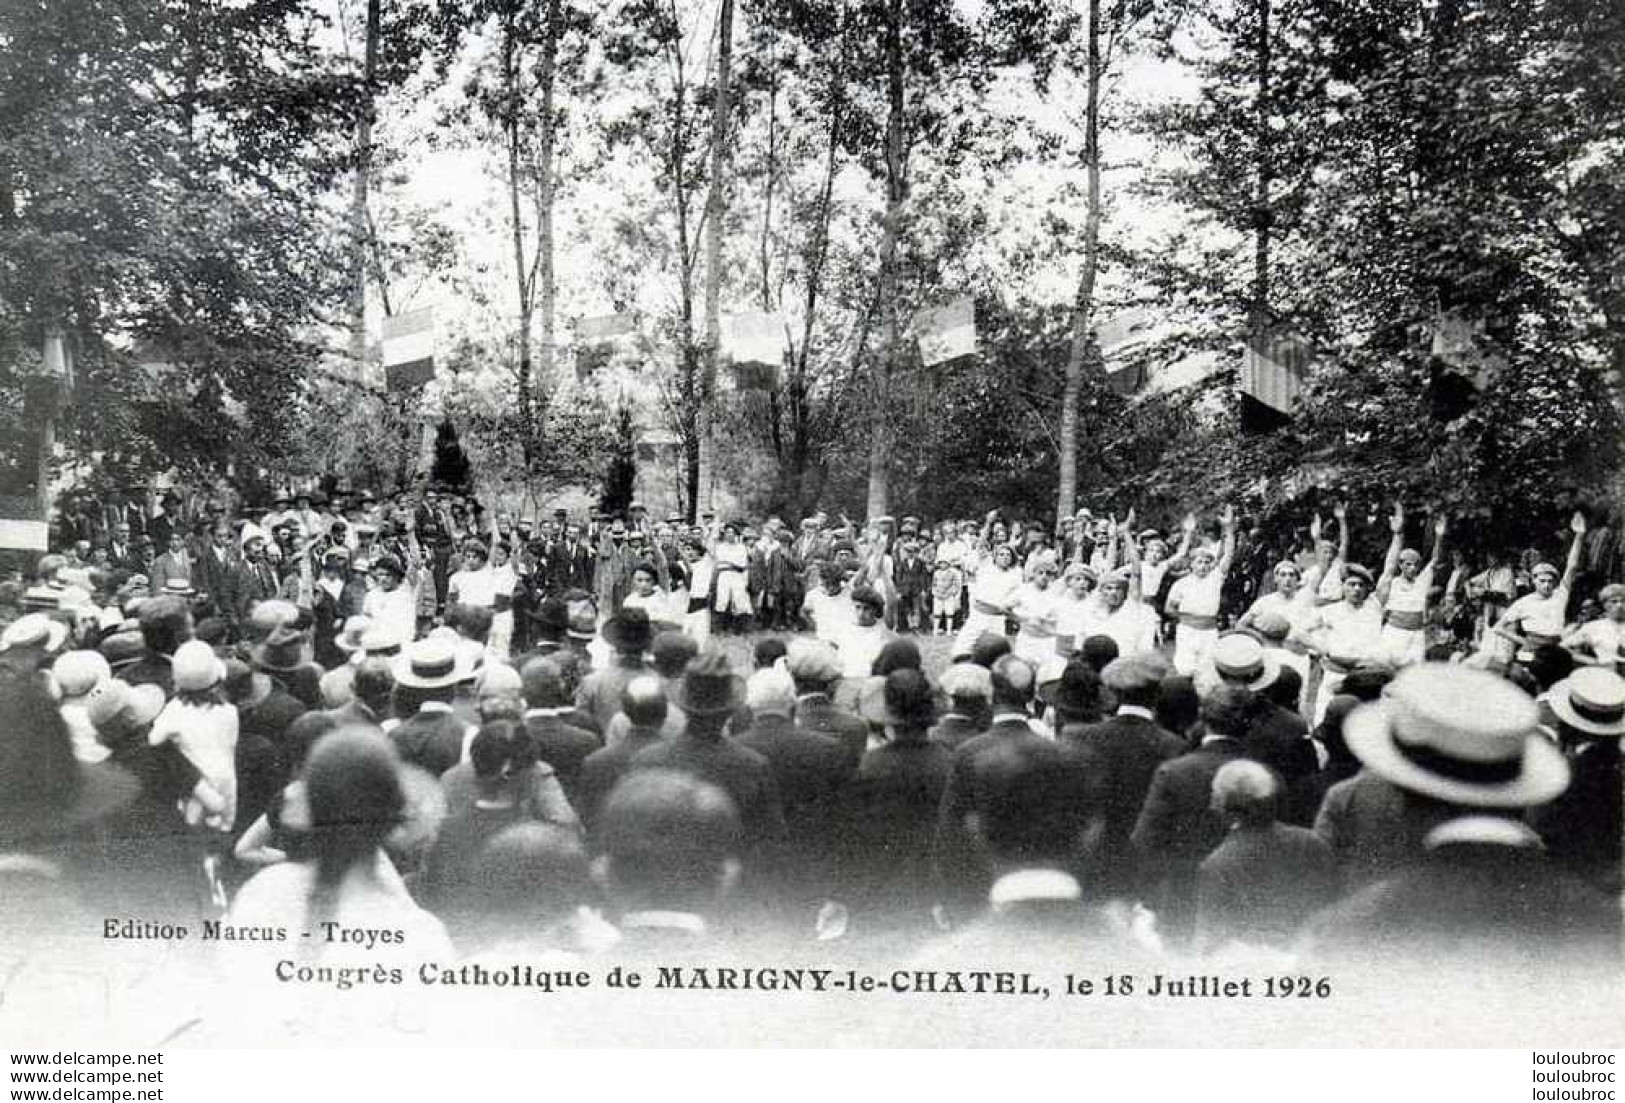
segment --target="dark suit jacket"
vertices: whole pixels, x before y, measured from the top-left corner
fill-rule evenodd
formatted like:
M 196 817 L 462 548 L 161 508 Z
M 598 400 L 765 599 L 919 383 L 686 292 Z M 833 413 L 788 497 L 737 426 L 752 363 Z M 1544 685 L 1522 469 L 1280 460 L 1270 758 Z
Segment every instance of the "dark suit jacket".
M 1620 965 L 1620 914 L 1617 904 L 1561 869 L 1538 848 L 1476 843 L 1453 843 L 1427 851 L 1414 865 L 1349 897 L 1316 921 L 1312 939 L 1314 960 L 1363 967 L 1411 970 L 1424 963 L 1427 976 L 1438 976 L 1440 965 L 1471 972 L 1477 986 L 1500 985 L 1513 999 L 1528 999 L 1528 986 L 1568 985 L 1578 977 L 1573 968 L 1595 975 L 1616 976 Z
M 985 731 L 985 726 L 971 719 L 955 714 L 948 714 L 943 716 L 930 731 L 931 740 L 941 744 L 952 750 L 956 749 L 965 742 Z
M 686 731 L 682 736 L 645 748 L 634 757 L 633 768 L 671 769 L 692 774 L 719 787 L 732 798 L 741 818 L 747 853 L 760 855 L 785 835 L 784 813 L 772 767 L 763 756 L 725 737 L 698 736 Z
M 1197 951 L 1221 948 L 1231 941 L 1289 949 L 1308 918 L 1335 899 L 1338 886 L 1336 864 L 1329 848 L 1308 829 L 1276 823 L 1259 827 L 1235 827 L 1199 867 L 1197 893 Z
M 463 743 L 466 731 L 466 724 L 451 712 L 431 711 L 421 711 L 404 720 L 389 733 L 404 761 L 422 768 L 438 778 L 461 760 Z
M 577 795 L 571 803 L 590 832 L 595 825 L 598 812 L 614 787 L 631 769 L 633 760 L 639 752 L 662 741 L 657 732 L 641 732 L 637 729 L 629 729 L 624 737 L 612 745 L 601 747 L 591 752 L 581 761 L 575 785 Z
M 1554 859 L 1569 871 L 1586 878 L 1603 891 L 1617 894 L 1621 887 L 1622 799 L 1625 795 L 1625 784 L 1622 780 L 1620 740 L 1601 739 L 1587 744 L 1571 759 L 1572 775 L 1571 785 L 1556 801 L 1532 814 L 1531 823 L 1543 837 Z
M 1408 802 L 1401 790 L 1366 770 L 1329 788 L 1315 819 L 1314 832 L 1329 846 L 1339 865 L 1343 882 L 1350 889 L 1359 888 L 1400 870 L 1421 856 L 1421 842 L 1429 821 Z
M 1045 741 L 1023 720 L 1005 719 L 990 726 L 987 731 L 966 741 L 955 751 L 938 818 L 934 848 L 936 875 L 940 900 L 960 917 L 974 914 L 981 908 L 991 881 L 991 871 L 965 828 L 965 819 L 973 808 L 973 770 L 977 756 L 987 750 L 1011 741 L 1020 743 Z
M 854 771 L 847 750 L 836 739 L 799 728 L 788 717 L 767 715 L 756 717 L 744 731 L 732 737 L 740 745 L 763 756 L 771 768 L 784 811 L 786 833 L 776 849 L 778 853 L 768 877 L 787 898 L 803 901 L 826 899 L 838 863 L 836 858 L 838 838 L 837 799 Z
M 1061 731 L 1059 740 L 1079 754 L 1090 782 L 1091 800 L 1099 814 L 1102 829 L 1089 865 L 1091 889 L 1103 895 L 1127 895 L 1135 892 L 1137 863 L 1131 837 L 1157 767 L 1187 750 L 1183 741 L 1148 718 L 1124 713 L 1091 725 L 1068 726 Z
M 1194 921 L 1195 881 L 1198 864 L 1224 840 L 1228 825 L 1210 807 L 1212 779 L 1224 763 L 1245 756 L 1240 741 L 1223 737 L 1212 737 L 1197 748 L 1157 766 L 1131 838 L 1143 873 L 1154 881 L 1148 893 L 1170 936 L 1178 939 L 1189 935 Z
M 235 614 L 239 621 L 245 620 L 253 607 L 261 601 L 278 597 L 280 592 L 280 582 L 274 567 L 263 561 L 259 564 L 244 560 L 238 565 L 232 588 L 235 604 Z
M 844 800 L 845 848 L 840 872 L 845 898 L 879 924 L 906 924 L 917 930 L 927 930 L 932 894 L 932 856 L 938 816 L 953 764 L 953 751 L 934 740 L 893 740 L 866 753 Z
M 538 758 L 552 767 L 573 807 L 580 808 L 578 801 L 581 770 L 586 759 L 604 745 L 596 733 L 572 722 L 571 716 L 543 716 L 533 712 L 525 716 L 524 725 L 535 745 Z
M 1287 784 L 1288 791 L 1297 782 L 1315 772 L 1318 767 L 1318 760 L 1311 742 L 1306 721 L 1297 713 L 1260 699 L 1258 713 L 1242 741 L 1248 756 L 1274 769 Z
M 852 770 L 856 769 L 867 748 L 869 733 L 867 724 L 859 717 L 838 707 L 827 694 L 810 694 L 800 698 L 797 705 L 796 726 L 802 730 L 835 738 L 845 749 Z

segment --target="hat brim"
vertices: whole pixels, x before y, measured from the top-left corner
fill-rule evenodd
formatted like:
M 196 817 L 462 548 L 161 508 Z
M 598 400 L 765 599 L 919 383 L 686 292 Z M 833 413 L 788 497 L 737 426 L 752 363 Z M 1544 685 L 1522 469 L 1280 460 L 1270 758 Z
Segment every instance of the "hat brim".
M 392 671 L 396 685 L 417 689 L 436 689 L 456 686 L 473 678 L 478 672 L 465 661 L 464 657 L 460 652 L 456 657 L 452 669 L 444 675 L 425 677 L 417 674 L 412 670 L 410 654 L 402 654 L 394 657 L 391 662 Z
M 1575 710 L 1570 700 L 1567 679 L 1552 686 L 1544 701 L 1564 724 L 1579 731 L 1596 736 L 1618 738 L 1625 736 L 1625 715 L 1613 722 L 1601 722 L 1584 717 Z
M 1431 772 L 1405 756 L 1394 742 L 1391 711 L 1380 701 L 1360 706 L 1345 719 L 1343 727 L 1345 742 L 1356 758 L 1376 775 L 1403 789 L 1457 805 L 1488 808 L 1524 808 L 1544 804 L 1561 794 L 1568 787 L 1571 772 L 1559 747 L 1536 733 L 1528 734 L 1518 777 L 1501 783 L 1474 783 Z
M 719 702 L 703 703 L 695 702 L 690 696 L 688 680 L 684 679 L 676 696 L 676 704 L 684 713 L 692 715 L 709 716 L 723 715 L 735 712 L 745 703 L 745 680 L 737 674 L 729 676 L 729 691 L 725 700 Z
M 0 652 L 23 648 L 36 648 L 48 653 L 58 651 L 66 641 L 68 634 L 68 627 L 60 621 L 48 619 L 45 635 L 43 639 L 38 641 L 22 641 L 0 644 Z

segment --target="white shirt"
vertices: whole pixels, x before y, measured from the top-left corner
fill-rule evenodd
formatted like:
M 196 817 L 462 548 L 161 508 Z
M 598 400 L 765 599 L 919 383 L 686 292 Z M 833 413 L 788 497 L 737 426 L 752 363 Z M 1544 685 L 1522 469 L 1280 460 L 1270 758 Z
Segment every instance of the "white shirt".
M 449 602 L 485 608 L 493 608 L 496 592 L 496 585 L 492 570 L 488 566 L 475 570 L 460 570 L 452 574 L 448 582 Z
M 377 624 L 387 629 L 392 637 L 404 646 L 412 641 L 416 635 L 417 613 L 417 600 L 415 592 L 403 583 L 392 591 L 377 589 L 369 591 L 363 603 L 363 612 Z
M 1503 616 L 1501 623 L 1514 628 L 1521 634 L 1533 633 L 1551 637 L 1561 637 L 1565 624 L 1565 614 L 1569 599 L 1569 591 L 1566 587 L 1558 586 L 1549 597 L 1543 598 L 1533 592 L 1514 601 Z
M 1197 616 L 1217 616 L 1220 606 L 1224 576 L 1212 569 L 1207 575 L 1199 577 L 1190 573 L 1174 583 L 1169 593 L 1168 606 L 1179 613 Z

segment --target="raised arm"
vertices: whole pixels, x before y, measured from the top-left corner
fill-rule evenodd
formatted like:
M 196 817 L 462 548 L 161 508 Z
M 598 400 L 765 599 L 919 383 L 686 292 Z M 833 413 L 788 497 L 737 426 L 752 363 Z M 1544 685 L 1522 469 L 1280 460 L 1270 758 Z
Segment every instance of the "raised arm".
M 1140 556 L 1137 542 L 1134 531 L 1134 514 L 1131 509 L 1124 524 L 1121 543 L 1124 561 L 1130 570 L 1127 600 L 1133 602 L 1142 601 L 1142 586 Z
M 1346 502 L 1338 502 L 1334 507 L 1334 517 L 1338 521 L 1339 531 L 1339 539 L 1337 553 L 1333 563 L 1340 566 L 1347 562 L 1349 553 L 1351 535 Z
M 1444 545 L 1448 530 L 1448 518 L 1442 514 L 1434 523 L 1434 537 L 1429 560 L 1424 570 L 1435 571 L 1442 566 Z
M 1166 562 L 1167 569 L 1171 571 L 1176 569 L 1183 565 L 1189 554 L 1194 534 L 1197 527 L 1197 520 L 1194 513 L 1188 513 L 1181 522 L 1182 535 L 1180 544 L 1175 552 Z
M 1402 503 L 1396 502 L 1389 521 L 1391 539 L 1384 560 L 1383 567 L 1375 588 L 1375 594 L 1380 602 L 1386 602 L 1392 581 L 1397 571 L 1399 558 L 1403 547 L 1404 513 Z
M 1571 589 L 1576 577 L 1583 548 L 1584 539 L 1587 529 L 1587 525 L 1584 515 L 1577 510 L 1572 516 L 1570 526 L 1573 535 L 1563 575 L 1560 582 L 1560 588 L 1566 591 Z
M 1235 535 L 1236 517 L 1233 505 L 1227 504 L 1220 516 L 1222 531 L 1221 552 L 1215 568 L 1216 574 L 1222 579 L 1227 576 L 1234 560 L 1236 541 Z

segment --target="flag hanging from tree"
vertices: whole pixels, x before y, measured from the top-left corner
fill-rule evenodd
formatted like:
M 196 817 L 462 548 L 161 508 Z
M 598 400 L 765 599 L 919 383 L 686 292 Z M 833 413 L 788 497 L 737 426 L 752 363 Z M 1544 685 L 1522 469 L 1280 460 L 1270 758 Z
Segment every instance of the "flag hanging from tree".
M 650 429 L 642 432 L 638 437 L 635 444 L 635 454 L 638 464 L 656 466 L 675 466 L 679 457 L 680 442 L 676 434 L 666 430 Z
M 1430 347 L 1432 355 L 1472 383 L 1475 389 L 1482 390 L 1487 383 L 1492 372 L 1504 365 L 1505 359 L 1487 347 L 1484 338 L 1485 323 L 1482 318 L 1470 318 L 1460 309 L 1440 310 L 1435 317 Z
M 761 389 L 768 390 L 776 388 L 785 353 L 785 335 L 781 314 L 768 312 L 744 312 L 723 316 L 721 332 L 721 351 L 731 362 L 736 385 L 741 390 Z
M 421 386 L 433 379 L 435 367 L 435 320 L 432 306 L 385 317 L 382 326 L 383 358 L 387 390 L 404 391 Z
M 922 362 L 928 367 L 975 355 L 977 351 L 977 341 L 974 300 L 969 296 L 959 296 L 947 304 L 918 311 L 913 318 L 912 328 L 917 340 Z
M 580 318 L 574 324 L 574 339 L 577 377 L 583 380 L 607 365 L 614 355 L 618 341 L 636 332 L 635 319 L 629 313 L 613 313 L 608 315 Z
M 1131 358 L 1150 340 L 1150 312 L 1141 308 L 1132 308 L 1101 320 L 1093 330 L 1109 389 L 1123 397 L 1130 397 L 1146 384 L 1148 373 L 1145 363 Z
M 1302 391 L 1302 384 L 1313 356 L 1312 346 L 1301 338 L 1291 334 L 1277 332 L 1250 336 L 1245 343 L 1239 383 L 1242 391 L 1264 405 L 1290 416 L 1294 411 Z

